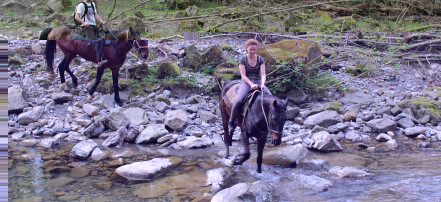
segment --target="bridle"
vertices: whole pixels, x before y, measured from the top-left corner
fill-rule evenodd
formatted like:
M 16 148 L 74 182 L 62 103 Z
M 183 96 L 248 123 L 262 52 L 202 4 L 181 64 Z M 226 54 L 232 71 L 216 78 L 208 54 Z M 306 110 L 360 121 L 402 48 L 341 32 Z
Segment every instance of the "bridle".
M 128 43 L 132 48 L 134 46 L 138 49 L 144 49 L 142 48 L 148 49 L 148 44 L 147 46 L 143 46 L 139 45 L 139 44 L 138 40 L 133 40 L 133 43 L 132 44 L 127 41 L 124 42 Z
M 284 131 L 280 132 L 275 130 L 271 128 L 270 127 L 271 123 L 270 125 L 267 119 L 266 114 L 264 110 L 263 103 L 263 94 L 264 94 L 262 90 L 261 92 L 261 106 L 262 110 L 265 120 L 267 126 L 267 130 L 270 132 L 274 133 L 278 135 L 281 135 L 283 132 Z M 269 111 L 272 113 L 269 115 L 272 115 L 273 111 L 274 110 Z M 272 138 L 273 140 L 273 136 L 271 136 Z

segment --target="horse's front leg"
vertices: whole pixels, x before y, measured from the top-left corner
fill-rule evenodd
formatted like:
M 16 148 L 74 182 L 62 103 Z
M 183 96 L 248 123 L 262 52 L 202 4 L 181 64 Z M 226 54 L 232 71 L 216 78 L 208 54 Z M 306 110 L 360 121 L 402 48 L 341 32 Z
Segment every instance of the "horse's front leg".
M 262 162 L 263 158 L 263 152 L 266 141 L 266 135 L 258 139 L 257 146 L 257 172 L 260 173 L 261 173 Z
M 65 58 L 65 69 L 67 73 L 71 76 L 74 87 L 75 89 L 78 85 L 78 81 L 77 77 L 73 74 L 69 67 L 70 63 L 73 59 L 74 58 Z
M 119 87 L 118 83 L 119 71 L 119 67 L 117 68 L 112 69 L 112 73 L 113 85 L 115 96 L 115 102 L 119 104 L 122 108 L 123 104 L 123 103 L 119 96 Z
M 248 135 L 246 131 L 244 130 L 242 130 L 241 137 L 242 137 L 242 141 L 244 146 L 244 150 L 245 150 L 243 155 L 242 158 L 238 159 L 237 158 L 234 162 L 234 165 L 240 165 L 244 162 L 250 158 L 250 153 L 249 144 L 250 146 Z
M 63 58 L 62 62 L 60 63 L 58 67 L 59 71 L 61 84 L 65 83 L 65 73 L 64 75 L 65 69 L 65 64 L 66 58 Z
M 228 118 L 229 120 L 228 114 L 223 110 L 225 109 L 224 107 L 225 105 L 221 103 L 220 104 L 221 111 L 222 123 L 224 132 L 224 136 L 223 140 L 226 148 L 226 151 L 225 158 L 228 159 L 230 155 L 229 150 L 229 146 L 233 145 L 232 144 L 231 138 L 229 137 L 228 130 Z

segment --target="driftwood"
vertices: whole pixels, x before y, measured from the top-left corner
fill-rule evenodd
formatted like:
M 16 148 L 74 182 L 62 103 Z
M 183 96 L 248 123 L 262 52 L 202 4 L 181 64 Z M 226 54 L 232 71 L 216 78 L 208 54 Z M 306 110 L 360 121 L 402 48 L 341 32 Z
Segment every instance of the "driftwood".
M 421 47 L 426 46 L 433 44 L 437 44 L 441 45 L 441 39 L 433 39 L 435 40 L 430 40 L 414 44 L 406 46 L 400 49 L 405 50 L 409 50 Z
M 355 14 L 363 16 L 366 16 L 374 12 L 379 13 L 381 13 L 385 15 L 393 14 L 393 13 L 397 14 L 401 12 L 402 10 L 401 8 L 383 7 L 376 5 L 375 5 L 364 3 L 349 7 L 340 7 L 327 4 L 317 6 L 320 10 L 330 12 L 335 12 L 340 16 L 349 16 Z
M 422 33 L 415 33 L 411 34 L 405 37 L 401 40 L 401 44 L 402 43 L 410 44 L 408 43 L 415 39 L 431 39 L 440 38 L 441 36 L 436 35 L 432 34 Z

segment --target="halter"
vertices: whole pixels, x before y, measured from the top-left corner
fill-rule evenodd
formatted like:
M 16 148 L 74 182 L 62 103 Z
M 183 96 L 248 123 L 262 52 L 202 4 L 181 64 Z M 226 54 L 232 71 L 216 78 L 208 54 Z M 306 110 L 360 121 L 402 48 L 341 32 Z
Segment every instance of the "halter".
M 126 41 L 126 43 L 127 43 L 133 47 L 134 45 L 137 49 L 141 49 L 144 48 L 148 49 L 148 45 L 146 46 L 140 46 L 138 40 L 133 40 L 133 42 L 131 45 L 130 43 Z

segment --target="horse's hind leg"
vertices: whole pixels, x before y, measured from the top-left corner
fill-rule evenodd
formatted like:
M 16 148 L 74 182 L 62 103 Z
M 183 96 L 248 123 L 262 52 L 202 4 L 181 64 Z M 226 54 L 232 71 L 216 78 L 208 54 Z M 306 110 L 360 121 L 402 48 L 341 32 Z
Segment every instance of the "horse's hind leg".
M 232 144 L 232 140 L 228 132 L 228 118 L 229 120 L 228 114 L 224 111 L 225 109 L 225 104 L 221 102 L 220 105 L 221 110 L 222 122 L 224 133 L 224 142 L 226 149 L 226 151 L 225 158 L 229 158 L 230 155 L 229 150 L 229 146 L 233 145 Z
M 65 58 L 65 69 L 67 73 L 71 76 L 74 87 L 75 89 L 78 85 L 78 81 L 77 77 L 73 74 L 69 67 L 70 63 L 73 59 L 74 58 L 69 57 L 71 58 Z
M 118 83 L 119 71 L 120 67 L 119 67 L 112 69 L 112 77 L 114 90 L 115 96 L 115 102 L 119 104 L 121 107 L 123 104 L 123 103 L 120 98 L 119 95 L 119 87 Z
M 261 169 L 263 157 L 263 152 L 266 141 L 266 138 L 261 138 L 258 140 L 257 151 L 257 172 L 260 173 L 261 173 Z
M 237 160 L 234 161 L 234 165 L 240 165 L 244 162 L 250 158 L 250 157 L 249 140 L 248 135 L 246 131 L 242 130 L 242 134 L 241 134 L 244 147 L 244 153 L 241 159 Z
M 58 67 L 59 71 L 61 84 L 65 83 L 65 77 L 64 72 L 66 68 L 65 65 L 66 58 L 63 58 L 62 62 L 60 63 Z

